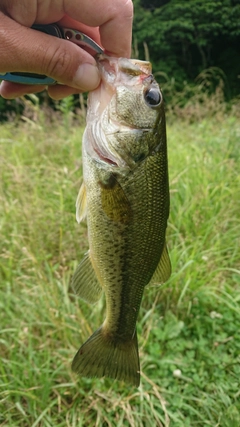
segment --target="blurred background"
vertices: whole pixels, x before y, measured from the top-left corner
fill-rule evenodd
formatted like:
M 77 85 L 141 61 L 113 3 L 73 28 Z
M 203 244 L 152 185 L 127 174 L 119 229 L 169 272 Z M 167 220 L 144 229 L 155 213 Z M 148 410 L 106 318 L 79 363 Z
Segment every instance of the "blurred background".
M 173 109 L 177 112 L 188 104 L 204 103 L 206 96 L 218 95 L 216 101 L 231 104 L 239 101 L 240 87 L 240 0 L 194 0 L 181 2 L 177 0 L 134 0 L 135 14 L 133 29 L 133 44 L 132 57 L 150 60 L 153 66 L 153 71 L 163 90 L 167 108 Z M 33 104 L 37 102 L 45 108 L 50 107 L 56 111 L 66 110 L 66 100 L 55 102 L 50 100 L 45 93 L 37 95 L 37 99 L 31 96 L 16 100 L 5 100 L 0 97 L 0 121 L 16 118 L 22 115 L 28 116 L 30 105 L 25 103 L 28 98 Z M 80 105 L 78 96 L 73 96 L 67 101 L 68 109 L 75 111 L 80 107 L 82 112 L 87 97 L 80 96 Z M 190 113 L 189 108 L 186 113 Z
M 71 370 L 71 362 L 78 348 L 101 324 L 105 316 L 104 298 L 92 307 L 75 296 L 69 284 L 72 274 L 88 248 L 87 223 L 77 224 L 75 217 L 75 203 L 82 179 L 81 141 L 85 125 L 86 96 L 71 96 L 55 103 L 44 93 L 9 101 L 0 99 L 0 427 L 240 427 L 240 149 L 240 0 L 134 0 L 135 10 L 133 37 L 133 57 L 150 60 L 153 65 L 153 71 L 162 88 L 166 106 L 171 206 L 167 232 L 167 240 L 172 266 L 172 276 L 163 286 L 146 288 L 137 323 L 141 369 L 141 384 L 138 389 L 110 379 L 78 378 Z

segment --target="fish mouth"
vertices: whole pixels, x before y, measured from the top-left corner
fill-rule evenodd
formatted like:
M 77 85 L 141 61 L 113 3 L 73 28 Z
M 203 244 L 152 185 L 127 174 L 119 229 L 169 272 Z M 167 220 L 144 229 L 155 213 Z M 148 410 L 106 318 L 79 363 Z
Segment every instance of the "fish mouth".
M 149 122 L 145 121 L 143 129 L 140 125 L 138 121 L 132 124 L 128 122 L 128 116 L 125 123 L 125 117 L 119 118 L 115 110 L 111 113 L 109 105 L 117 92 L 118 86 L 126 86 L 135 90 L 135 86 L 145 86 L 145 80 L 153 78 L 151 72 L 151 64 L 146 61 L 135 60 L 123 58 L 113 58 L 101 53 L 97 58 L 97 63 L 102 79 L 101 83 L 97 89 L 89 94 L 88 102 L 87 129 L 87 138 L 86 151 L 91 157 L 97 161 L 113 167 L 122 167 L 124 168 L 133 166 L 134 160 L 131 156 L 131 148 L 126 146 L 126 157 L 124 154 L 117 135 L 123 134 L 126 139 L 132 135 L 138 139 L 144 134 L 152 130 L 151 126 L 147 127 Z
M 153 79 L 151 65 L 149 62 L 124 58 L 112 58 L 101 53 L 97 59 L 97 64 L 101 77 L 101 82 L 98 88 L 89 94 L 88 105 L 91 105 L 91 108 L 88 108 L 88 112 L 89 120 L 93 119 L 103 113 L 105 109 L 111 101 L 112 98 L 116 93 L 118 85 L 125 85 L 132 87 L 143 84 L 146 85 L 146 80 Z
M 120 123 L 115 120 L 111 118 L 112 119 L 109 118 L 108 122 L 109 126 L 109 130 L 107 129 L 105 129 L 105 134 L 108 135 L 113 135 L 119 133 L 127 133 L 140 134 L 145 132 L 149 132 L 151 130 L 150 126 L 149 128 L 143 128 L 140 126 L 135 126 L 137 125 L 132 126 L 128 124 Z
M 130 76 L 139 76 L 144 75 L 145 77 L 151 75 L 152 71 L 152 66 L 150 62 L 136 59 L 118 58 L 108 56 L 104 54 L 99 54 L 97 58 L 97 62 L 100 72 L 102 75 L 103 80 L 107 80 L 113 82 L 113 80 L 116 80 L 118 75 L 122 74 Z

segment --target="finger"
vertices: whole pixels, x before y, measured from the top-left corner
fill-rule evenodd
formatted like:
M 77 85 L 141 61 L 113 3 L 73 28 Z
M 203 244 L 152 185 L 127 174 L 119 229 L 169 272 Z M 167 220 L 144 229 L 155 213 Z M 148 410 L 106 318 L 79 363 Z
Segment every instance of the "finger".
M 75 0 L 69 0 L 65 2 L 65 13 L 69 16 L 76 20 L 78 20 L 90 27 L 99 27 L 102 45 L 108 52 L 115 56 L 124 56 L 129 57 L 131 53 L 131 40 L 133 16 L 133 4 L 131 0 L 90 0 L 81 1 L 81 7 L 79 7 L 79 3 Z
M 83 91 L 93 90 L 97 87 L 100 81 L 99 73 L 94 58 L 89 54 L 78 46 L 72 43 L 20 25 L 7 16 L 0 14 L 1 21 L 0 44 L 0 72 L 14 72 L 21 71 L 42 74 L 51 77 L 57 81 Z
M 133 17 L 133 5 L 131 0 L 129 0 L 120 3 L 126 3 L 124 7 L 124 14 L 123 9 L 118 11 L 119 15 L 116 13 L 113 14 L 112 19 L 101 25 L 99 29 L 100 29 L 101 42 L 105 49 L 107 53 L 114 56 L 125 57 L 129 58 L 131 55 L 132 31 Z
M 37 93 L 41 92 L 46 89 L 48 90 L 49 96 L 53 99 L 57 100 L 61 99 L 70 95 L 82 93 L 82 90 L 75 89 L 71 87 L 62 85 L 58 85 L 58 84 L 50 86 L 36 85 L 27 85 L 15 83 L 4 81 L 1 82 L 0 89 L 0 94 L 3 98 L 8 99 L 12 99 L 28 94 L 33 93 Z
M 52 86 L 48 86 L 48 93 L 51 98 L 55 100 L 59 100 L 63 98 L 71 95 L 76 94 L 82 93 L 82 91 L 80 90 L 73 89 L 72 87 L 61 85 L 54 85 Z
M 111 54 L 117 56 L 124 56 L 129 57 L 131 53 L 131 40 L 133 16 L 133 5 L 132 0 L 83 0 L 79 1 L 73 0 L 52 0 L 47 2 L 39 1 L 40 2 L 25 0 L 18 2 L 12 8 L 12 3 L 8 0 L 2 0 L 1 5 L 8 14 L 18 22 L 29 27 L 34 23 L 49 23 L 59 21 L 66 15 L 77 21 L 81 22 L 90 27 L 100 27 L 100 34 L 103 47 Z
M 22 96 L 26 94 L 35 93 L 41 92 L 47 88 L 47 86 L 37 85 L 26 85 L 14 83 L 6 81 L 2 81 L 0 87 L 0 94 L 3 98 L 8 99 L 14 99 L 14 98 Z
M 101 40 L 98 27 L 90 27 L 83 23 L 75 20 L 66 15 L 63 18 L 56 22 L 60 25 L 60 26 L 75 29 L 82 32 L 90 37 L 94 40 L 100 45 L 101 45 Z

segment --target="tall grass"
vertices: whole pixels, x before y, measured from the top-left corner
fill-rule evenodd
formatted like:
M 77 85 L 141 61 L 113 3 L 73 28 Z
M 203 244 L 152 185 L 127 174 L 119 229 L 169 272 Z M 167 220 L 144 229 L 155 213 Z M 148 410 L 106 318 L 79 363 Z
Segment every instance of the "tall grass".
M 229 88 L 227 79 L 223 71 L 217 67 L 210 67 L 210 68 L 203 70 L 196 78 L 194 83 L 183 82 L 180 86 L 176 79 L 161 72 L 156 72 L 155 76 L 159 79 L 161 87 L 163 91 L 169 115 L 171 116 L 180 118 L 191 123 L 212 117 L 214 121 L 219 120 L 221 121 L 225 114 L 231 115 L 240 119 L 240 107 L 239 96 L 230 100 Z
M 32 119 L 15 127 L 14 123 L 1 126 L 0 139 L 0 351 L 0 426 L 15 427 L 44 427 L 117 426 L 146 427 L 150 425 L 165 427 L 240 427 L 240 259 L 239 250 L 240 238 L 239 155 L 240 125 L 234 115 L 221 114 L 193 122 L 169 116 L 168 137 L 171 208 L 168 230 L 168 243 L 173 269 L 172 278 L 163 286 L 146 289 L 139 317 L 138 328 L 142 375 L 139 390 L 116 381 L 78 378 L 70 371 L 71 361 L 81 343 L 100 325 L 104 317 L 104 300 L 91 307 L 80 300 L 69 290 L 69 280 L 78 262 L 88 247 L 86 226 L 75 222 L 75 201 L 81 180 L 81 138 L 83 129 L 77 126 L 46 124 L 43 116 L 39 115 L 37 125 Z

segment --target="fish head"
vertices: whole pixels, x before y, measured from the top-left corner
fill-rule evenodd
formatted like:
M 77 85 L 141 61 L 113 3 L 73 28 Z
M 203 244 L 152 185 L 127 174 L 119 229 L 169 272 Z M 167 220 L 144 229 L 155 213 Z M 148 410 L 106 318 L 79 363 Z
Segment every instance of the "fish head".
M 165 133 L 165 121 L 163 99 L 159 86 L 153 76 L 150 62 L 123 58 L 112 58 L 105 55 L 99 55 L 97 61 L 101 76 L 101 82 L 99 87 L 89 94 L 86 132 L 87 136 L 87 144 L 86 149 L 89 155 L 97 161 L 125 168 L 133 168 L 141 161 L 158 150 L 161 143 L 161 135 Z

